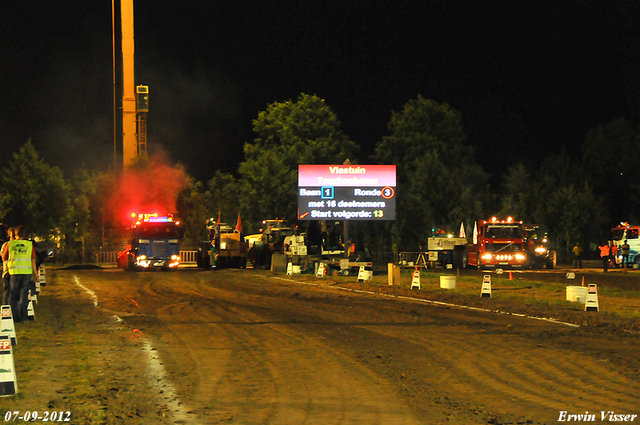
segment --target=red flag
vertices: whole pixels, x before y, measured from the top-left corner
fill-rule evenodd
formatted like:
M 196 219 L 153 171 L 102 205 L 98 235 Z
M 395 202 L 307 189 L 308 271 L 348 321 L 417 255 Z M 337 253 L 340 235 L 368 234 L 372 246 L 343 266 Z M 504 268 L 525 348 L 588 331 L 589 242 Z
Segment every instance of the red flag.
M 244 232 L 243 231 L 240 214 L 238 214 L 237 224 L 235 230 L 240 233 Z

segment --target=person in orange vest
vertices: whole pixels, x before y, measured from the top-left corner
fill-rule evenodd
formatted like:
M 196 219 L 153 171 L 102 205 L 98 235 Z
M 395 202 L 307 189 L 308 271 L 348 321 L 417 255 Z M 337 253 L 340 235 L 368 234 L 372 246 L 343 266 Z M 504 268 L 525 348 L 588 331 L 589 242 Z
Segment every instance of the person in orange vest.
M 618 247 L 612 242 L 610 247 L 610 251 L 611 265 L 613 268 L 617 268 L 617 262 L 616 258 L 617 258 Z
M 356 259 L 356 244 L 351 241 L 348 242 L 349 248 L 348 252 L 349 256 L 349 260 L 351 261 L 355 261 Z
M 600 256 L 602 260 L 603 266 L 603 272 L 607 272 L 608 268 L 609 258 L 609 254 L 610 252 L 608 243 L 604 242 L 606 243 L 604 243 L 598 247 L 600 251 Z

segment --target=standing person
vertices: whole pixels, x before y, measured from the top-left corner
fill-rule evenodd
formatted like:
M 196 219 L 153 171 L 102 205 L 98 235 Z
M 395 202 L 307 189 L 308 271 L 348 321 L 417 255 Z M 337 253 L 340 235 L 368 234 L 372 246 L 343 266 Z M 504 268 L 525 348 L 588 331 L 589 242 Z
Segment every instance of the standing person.
M 10 278 L 8 270 L 8 262 L 3 260 L 3 272 L 2 276 L 3 284 L 3 298 L 2 305 L 10 305 Z M 9 239 L 3 244 L 1 250 L 0 248 L 0 253 L 4 252 L 5 248 L 8 243 L 14 239 L 13 234 L 13 228 L 9 227 L 7 230 L 7 235 Z
M 365 262 L 370 262 L 372 258 L 371 255 L 371 253 L 368 246 L 368 242 L 364 244 L 363 254 L 363 258 Z
M 356 260 L 356 245 L 352 241 L 348 241 L 349 248 L 348 251 L 348 256 L 349 260 L 353 262 L 354 261 Z
M 598 247 L 600 251 L 600 255 L 603 265 L 603 272 L 607 272 L 608 268 L 609 258 L 609 247 L 608 243 L 604 242 L 603 244 Z
M 211 270 L 215 270 L 217 268 L 216 263 L 216 251 L 215 238 L 211 243 L 211 245 L 209 249 L 210 262 L 210 266 Z
M 575 257 L 574 264 L 574 266 L 578 268 L 582 268 L 582 255 L 583 251 L 581 246 L 580 246 L 578 242 L 577 242 L 573 248 L 573 252 Z
M 20 231 L 20 227 L 14 227 L 14 239 L 5 245 L 2 255 L 3 261 L 8 263 L 8 269 L 10 277 L 10 304 L 12 309 L 12 313 L 16 322 L 22 322 L 26 320 L 28 315 L 27 311 L 28 307 L 28 294 L 30 281 L 37 281 L 36 257 L 32 242 L 21 239 Z
M 630 247 L 627 240 L 625 239 L 623 244 L 621 245 L 622 263 L 623 267 L 628 267 L 629 263 L 629 259 Z
M 618 247 L 612 241 L 610 247 L 610 252 L 611 264 L 612 268 L 617 268 L 617 257 Z

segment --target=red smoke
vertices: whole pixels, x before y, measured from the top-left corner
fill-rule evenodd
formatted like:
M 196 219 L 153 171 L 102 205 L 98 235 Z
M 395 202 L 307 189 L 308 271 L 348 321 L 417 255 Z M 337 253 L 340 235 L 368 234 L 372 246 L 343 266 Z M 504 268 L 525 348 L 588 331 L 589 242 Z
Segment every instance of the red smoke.
M 118 219 L 114 222 L 123 221 L 124 225 L 132 222 L 132 213 L 157 213 L 161 215 L 172 214 L 176 212 L 176 201 L 178 193 L 188 185 L 189 180 L 185 172 L 180 168 L 169 166 L 163 155 L 156 155 L 148 159 L 141 160 L 133 166 L 126 168 L 116 180 L 116 184 L 107 204 L 107 209 L 112 217 Z

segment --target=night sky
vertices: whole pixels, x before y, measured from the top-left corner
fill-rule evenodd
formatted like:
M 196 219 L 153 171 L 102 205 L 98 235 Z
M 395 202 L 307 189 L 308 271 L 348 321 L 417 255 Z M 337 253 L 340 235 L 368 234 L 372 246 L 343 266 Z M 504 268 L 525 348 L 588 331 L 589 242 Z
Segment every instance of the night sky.
M 384 135 L 391 113 L 418 95 L 449 104 L 461 112 L 469 144 L 476 147 L 478 163 L 496 178 L 505 167 L 521 161 L 535 167 L 543 156 L 565 149 L 577 159 L 587 130 L 620 116 L 637 123 L 640 110 L 640 4 L 636 1 L 589 0 L 581 1 L 411 1 L 193 1 L 135 0 L 136 83 L 150 86 L 149 151 L 164 150 L 173 161 L 183 163 L 191 174 L 202 181 L 210 179 L 216 171 L 235 172 L 245 142 L 254 139 L 251 121 L 270 103 L 296 99 L 301 92 L 322 97 L 342 121 L 343 131 L 361 146 L 365 158 Z M 113 164 L 112 40 L 111 0 L 27 1 L 2 3 L 0 44 L 0 166 L 6 163 L 9 155 L 30 138 L 48 164 L 59 166 L 69 175 L 79 164 L 102 169 Z M 121 75 L 117 75 L 119 101 L 121 96 Z

